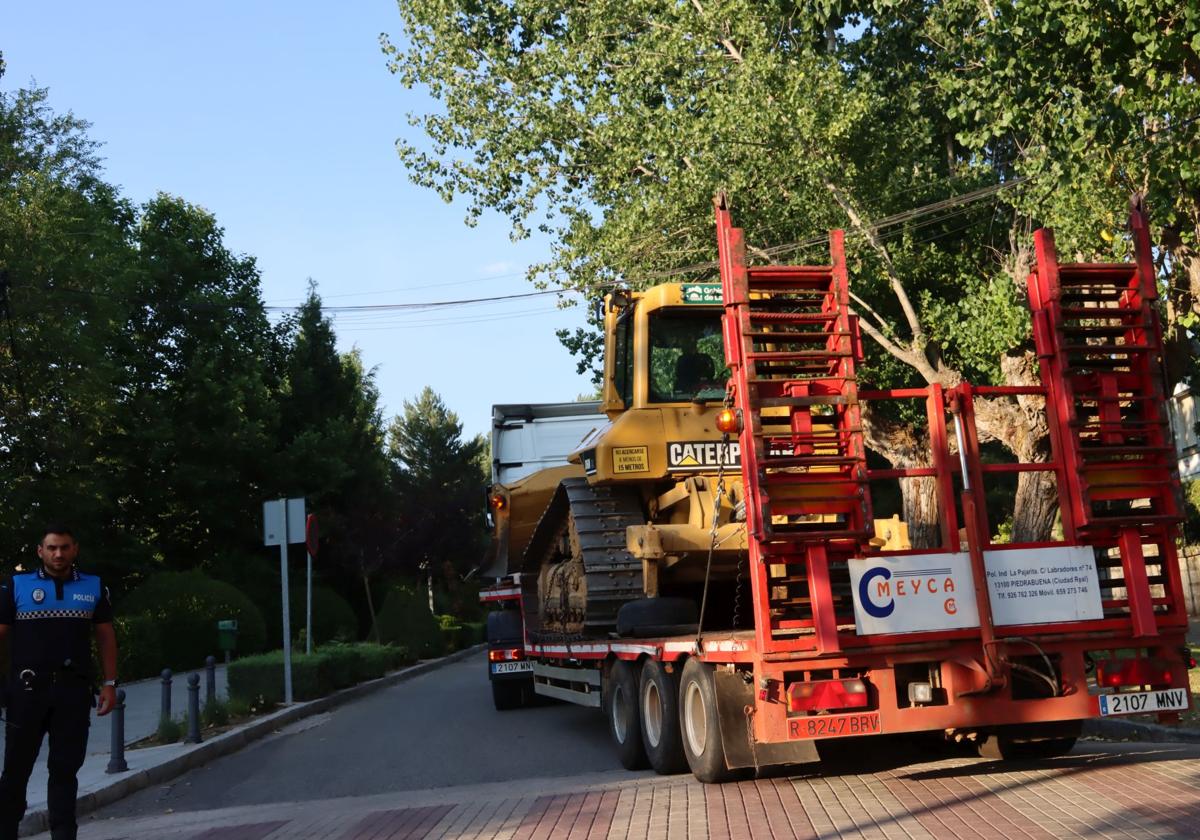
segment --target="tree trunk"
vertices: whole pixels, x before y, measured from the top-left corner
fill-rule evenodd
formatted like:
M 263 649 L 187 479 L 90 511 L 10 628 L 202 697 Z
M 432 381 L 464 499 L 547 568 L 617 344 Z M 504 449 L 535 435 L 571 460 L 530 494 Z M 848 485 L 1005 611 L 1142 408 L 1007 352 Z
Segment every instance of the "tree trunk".
M 1054 472 L 1028 472 L 1019 474 L 1015 502 L 1012 542 L 1037 542 L 1049 539 L 1059 510 L 1060 499 Z
M 362 578 L 366 594 L 366 598 L 370 619 L 371 628 L 368 635 L 377 643 L 381 642 L 377 621 L 369 579 L 369 575 L 364 572 Z
M 920 441 L 913 427 L 885 418 L 865 404 L 861 406 L 864 435 L 868 447 L 888 460 L 893 468 L 925 468 L 932 466 L 927 435 Z M 902 518 L 908 529 L 909 540 L 913 548 L 933 548 L 941 545 L 940 507 L 936 480 L 930 476 L 899 479 L 902 504 Z
M 902 519 L 908 526 L 908 534 L 912 548 L 941 548 L 940 508 L 936 480 L 931 477 L 914 477 L 900 480 L 903 511 Z M 929 466 L 915 462 L 904 466 Z
M 1191 374 L 1195 363 L 1192 347 L 1192 342 L 1187 329 L 1179 322 L 1190 315 L 1200 313 L 1200 253 L 1195 246 L 1187 243 L 1177 228 L 1168 227 L 1163 230 L 1163 242 L 1181 276 L 1174 277 L 1166 295 L 1167 315 L 1164 326 L 1165 354 L 1168 382 L 1171 387 Z M 1200 237 L 1200 224 L 1194 232 L 1194 237 Z
M 1045 463 L 1050 460 L 1049 427 L 1044 398 L 1036 395 L 977 399 L 974 406 L 977 433 L 981 443 L 997 440 L 1022 463 Z M 1013 517 L 1013 542 L 1045 541 L 1050 537 L 1059 504 L 1059 494 L 1053 471 L 1019 473 Z M 1001 367 L 1006 384 L 1018 386 L 1039 384 L 1037 359 L 1031 350 L 1019 350 L 1002 358 Z M 990 521 L 993 533 L 999 523 Z M 986 489 L 980 487 L 980 499 Z

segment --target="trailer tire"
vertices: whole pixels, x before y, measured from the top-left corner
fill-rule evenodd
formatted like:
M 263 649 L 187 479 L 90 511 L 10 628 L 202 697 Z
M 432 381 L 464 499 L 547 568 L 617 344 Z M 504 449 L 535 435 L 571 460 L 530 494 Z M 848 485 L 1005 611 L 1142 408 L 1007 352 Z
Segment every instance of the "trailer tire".
M 524 684 L 520 681 L 505 681 L 493 680 L 491 684 L 494 706 L 497 711 L 506 711 L 520 708 L 524 702 Z
M 1074 748 L 1082 725 L 1077 721 L 1066 725 L 1039 726 L 1035 725 L 991 733 L 977 745 L 981 757 L 993 760 L 1040 760 L 1066 755 Z M 1053 737 L 1044 737 L 1052 733 Z
M 698 611 L 694 600 L 680 597 L 654 597 L 635 600 L 622 605 L 617 615 L 617 632 L 619 636 L 634 638 L 695 634 L 698 623 Z
M 605 699 L 605 711 L 613 741 L 616 746 L 619 760 L 624 768 L 630 770 L 644 769 L 648 764 L 640 727 L 638 677 L 636 663 L 618 660 L 613 665 L 610 671 Z
M 735 778 L 735 773 L 726 767 L 712 666 L 695 659 L 689 659 L 683 668 L 679 696 L 681 740 L 687 762 L 696 778 L 703 783 L 718 784 Z
M 644 748 L 651 767 L 659 774 L 665 775 L 684 771 L 688 767 L 682 744 L 678 704 L 680 683 L 676 673 L 668 672 L 664 663 L 648 658 L 642 666 L 639 682 L 639 710 L 640 726 Z

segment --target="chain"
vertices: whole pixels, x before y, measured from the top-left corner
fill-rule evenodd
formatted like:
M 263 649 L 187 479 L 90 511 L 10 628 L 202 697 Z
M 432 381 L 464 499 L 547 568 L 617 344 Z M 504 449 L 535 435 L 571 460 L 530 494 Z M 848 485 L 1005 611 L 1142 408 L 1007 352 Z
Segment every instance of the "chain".
M 695 653 L 702 654 L 702 637 L 707 600 L 709 589 L 712 560 L 718 544 L 718 531 L 722 501 L 726 491 L 724 481 L 725 466 L 728 453 L 730 436 L 728 432 L 723 432 L 721 440 L 721 454 L 718 458 L 718 464 L 716 492 L 713 498 L 713 509 L 710 533 L 710 543 L 706 561 L 703 591 L 695 643 Z M 729 408 L 732 404 L 732 389 L 731 384 L 727 385 L 722 408 Z
M 736 631 L 739 626 L 743 579 L 743 573 L 745 556 L 743 552 L 739 552 L 737 561 L 734 596 L 733 614 L 732 621 L 732 631 Z

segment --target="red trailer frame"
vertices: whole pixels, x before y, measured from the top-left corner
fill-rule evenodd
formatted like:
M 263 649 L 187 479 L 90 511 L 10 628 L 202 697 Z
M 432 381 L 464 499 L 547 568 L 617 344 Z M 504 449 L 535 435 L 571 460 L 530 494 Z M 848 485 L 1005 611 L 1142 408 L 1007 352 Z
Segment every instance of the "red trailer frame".
M 814 741 L 843 736 L 933 731 L 973 738 L 1152 708 L 1167 722 L 1189 705 L 1187 617 L 1175 546 L 1181 508 L 1174 450 L 1167 418 L 1155 281 L 1146 224 L 1136 208 L 1132 220 L 1136 260 L 1127 264 L 1058 264 L 1050 231 L 1035 233 L 1036 261 L 1028 286 L 1042 384 L 1019 387 L 939 386 L 858 392 L 854 370 L 862 351 L 857 321 L 850 311 L 842 231 L 830 233 L 830 265 L 748 267 L 741 233 L 719 201 L 716 213 L 732 405 L 740 412 L 741 467 L 746 504 L 754 630 L 704 632 L 702 638 L 574 641 L 526 640 L 530 659 L 609 674 L 614 662 L 701 660 L 713 667 L 728 767 L 815 759 Z M 848 567 L 864 558 L 960 557 L 967 553 L 979 625 L 948 630 L 859 634 Z M 1073 546 L 1094 556 L 1102 615 L 1086 620 L 995 624 L 987 561 L 1002 562 L 1010 551 L 1032 560 Z M 1060 497 L 1061 541 L 998 543 L 981 493 L 992 479 L 1035 472 L 1052 473 Z M 872 545 L 872 483 L 923 478 L 934 481 L 941 517 L 941 544 L 938 548 L 885 552 Z M 928 466 L 880 469 L 868 466 L 862 430 L 862 406 L 900 400 L 920 402 L 928 423 Z M 984 463 L 975 418 L 983 400 L 1019 400 L 1027 411 L 1043 411 L 1051 449 L 1046 461 Z M 599 678 L 576 685 L 585 696 L 600 690 Z M 515 597 L 509 585 L 483 598 Z

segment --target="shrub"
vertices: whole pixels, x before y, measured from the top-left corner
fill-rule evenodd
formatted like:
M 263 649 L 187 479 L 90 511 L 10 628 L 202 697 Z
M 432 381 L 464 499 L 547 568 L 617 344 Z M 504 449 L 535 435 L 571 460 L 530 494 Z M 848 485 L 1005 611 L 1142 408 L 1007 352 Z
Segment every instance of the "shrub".
M 334 640 L 353 641 L 358 638 L 358 619 L 349 603 L 341 595 L 329 588 L 314 586 L 312 598 L 313 624 L 313 644 L 317 645 Z M 289 601 L 291 624 L 294 636 L 299 638 L 306 624 L 306 592 L 304 587 L 292 590 Z
M 484 627 L 484 623 L 480 622 L 463 622 L 460 638 L 460 647 L 470 647 L 483 642 L 485 638 Z
M 231 663 L 228 669 L 228 684 L 230 697 L 246 702 L 270 705 L 284 702 L 283 651 L 273 651 L 268 653 L 241 658 Z M 329 658 L 321 653 L 307 654 L 292 654 L 292 679 L 294 700 L 310 700 L 329 694 L 334 688 Z
M 1200 542 L 1200 478 L 1183 482 L 1184 512 L 1185 520 L 1183 524 L 1184 538 L 1190 543 Z
M 219 699 L 217 699 L 211 702 L 205 703 L 201 711 L 201 721 L 204 726 L 224 726 L 229 722 L 231 714 L 229 705 Z
M 117 673 L 125 682 L 159 675 L 164 666 L 165 659 L 159 628 L 153 618 L 145 615 L 129 615 L 115 618 L 114 623 L 118 645 L 118 658 Z
M 405 648 L 384 645 L 331 643 L 310 655 L 292 654 L 294 699 L 307 700 L 327 695 L 333 691 L 383 676 L 386 672 L 411 661 Z M 283 651 L 273 652 L 239 659 L 231 663 L 228 670 L 230 708 L 240 710 L 283 702 Z
M 380 640 L 385 643 L 403 646 L 418 658 L 427 658 L 439 656 L 445 651 L 445 645 L 439 620 L 429 612 L 426 600 L 420 596 L 402 588 L 395 588 L 389 592 L 382 608 L 377 617 Z
M 174 719 L 165 715 L 160 718 L 158 727 L 156 731 L 156 738 L 160 743 L 164 744 L 177 743 L 183 736 L 185 728 L 185 721 Z
M 183 572 L 163 572 L 151 576 L 127 597 L 121 606 L 124 616 L 144 616 L 151 621 L 162 646 L 160 668 L 165 667 L 180 670 L 197 667 L 209 655 L 219 655 L 216 622 L 221 619 L 236 619 L 239 625 L 238 652 L 243 654 L 260 652 L 265 645 L 266 633 L 263 617 L 251 599 L 229 584 L 214 580 L 197 571 Z

